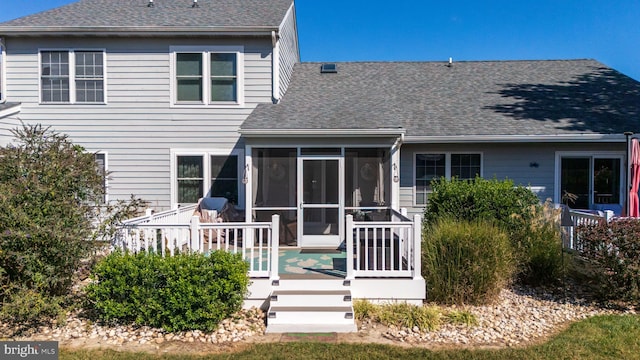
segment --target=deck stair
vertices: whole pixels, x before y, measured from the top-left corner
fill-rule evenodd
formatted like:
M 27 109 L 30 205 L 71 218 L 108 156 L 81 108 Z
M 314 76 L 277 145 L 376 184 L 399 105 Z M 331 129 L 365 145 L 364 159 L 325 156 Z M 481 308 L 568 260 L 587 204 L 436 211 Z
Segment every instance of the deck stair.
M 298 332 L 312 333 L 323 332 L 353 332 L 357 330 L 354 319 L 354 313 L 349 281 L 341 279 L 342 280 L 281 280 L 274 282 L 270 300 L 270 305 L 267 317 L 267 333 Z

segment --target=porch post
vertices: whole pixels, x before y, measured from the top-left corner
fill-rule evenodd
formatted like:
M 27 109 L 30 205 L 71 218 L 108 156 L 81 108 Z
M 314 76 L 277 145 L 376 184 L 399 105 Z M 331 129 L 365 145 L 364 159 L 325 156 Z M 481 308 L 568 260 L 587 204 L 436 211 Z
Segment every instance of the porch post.
M 277 214 L 272 215 L 271 230 L 271 258 L 270 280 L 279 280 L 279 230 L 280 216 Z
M 199 251 L 200 251 L 200 245 L 199 230 L 199 217 L 197 216 L 192 216 L 190 223 L 190 231 L 191 235 L 190 244 L 190 252 Z
M 354 235 L 353 228 L 354 230 L 353 216 L 350 214 L 346 216 L 346 232 L 345 236 L 346 246 L 346 280 L 352 280 L 355 278 L 354 269 L 354 245 L 353 247 L 354 238 L 353 240 Z
M 414 269 L 413 280 L 422 279 L 421 272 L 421 247 L 422 225 L 421 216 L 417 214 L 413 218 L 413 237 L 414 247 L 413 245 L 414 257 Z

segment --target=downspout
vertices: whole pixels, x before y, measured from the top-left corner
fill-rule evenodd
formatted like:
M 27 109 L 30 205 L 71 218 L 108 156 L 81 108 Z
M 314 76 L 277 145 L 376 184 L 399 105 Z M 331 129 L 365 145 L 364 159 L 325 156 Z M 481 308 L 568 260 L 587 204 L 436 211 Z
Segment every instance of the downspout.
M 272 100 L 274 104 L 279 103 L 280 99 L 280 68 L 279 63 L 280 57 L 279 50 L 280 44 L 279 39 L 279 35 L 273 30 L 271 34 L 272 40 L 273 53 L 272 60 Z

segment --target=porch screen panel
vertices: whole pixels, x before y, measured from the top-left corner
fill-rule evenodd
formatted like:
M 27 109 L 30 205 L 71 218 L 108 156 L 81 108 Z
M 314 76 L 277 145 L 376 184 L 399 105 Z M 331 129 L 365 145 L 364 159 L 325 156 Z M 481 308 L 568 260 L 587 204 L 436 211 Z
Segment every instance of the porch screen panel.
M 575 201 L 568 201 L 567 206 L 568 205 L 573 208 L 584 209 L 589 209 L 590 177 L 590 167 L 591 159 L 588 157 L 575 158 L 563 157 L 561 160 L 561 197 L 565 198 L 566 193 L 575 195 L 577 197 Z M 566 200 L 562 202 L 567 202 Z
M 203 184 L 204 180 L 203 171 L 203 156 L 177 156 L 177 187 L 178 203 L 197 203 L 199 198 L 203 197 Z
M 297 150 L 289 148 L 273 148 L 271 149 L 254 149 L 252 154 L 253 158 L 252 181 L 253 193 L 253 206 L 256 208 L 282 208 L 284 209 L 297 207 L 297 161 L 296 163 Z
M 390 172 L 389 153 L 387 149 L 374 148 L 350 148 L 345 151 L 346 156 L 345 167 L 345 203 L 347 207 L 382 207 L 390 204 L 391 187 Z

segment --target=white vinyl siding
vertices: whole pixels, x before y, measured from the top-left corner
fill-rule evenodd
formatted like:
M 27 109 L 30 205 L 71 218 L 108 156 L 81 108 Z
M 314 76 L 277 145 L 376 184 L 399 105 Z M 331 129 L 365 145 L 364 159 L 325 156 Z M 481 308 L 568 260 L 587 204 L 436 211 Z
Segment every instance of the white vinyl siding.
M 222 46 L 204 47 L 182 46 L 171 46 L 172 60 L 172 80 L 173 104 L 180 106 L 196 106 L 200 105 L 219 106 L 237 106 L 244 104 L 244 89 L 243 72 L 244 64 L 243 47 Z
M 298 41 L 295 17 L 295 9 L 293 3 L 285 18 L 280 26 L 280 36 L 279 43 L 280 49 L 279 64 L 274 64 L 274 66 L 279 66 L 279 87 L 277 95 L 280 99 L 284 96 L 290 83 L 293 72 L 294 65 L 300 62 Z
M 244 106 L 172 106 L 171 45 L 179 42 L 198 48 L 211 47 L 211 39 L 157 38 L 142 42 L 127 38 L 101 39 L 101 45 L 105 47 L 105 85 L 108 89 L 105 106 L 86 106 L 82 104 L 39 104 L 39 47 L 90 49 L 96 39 L 68 38 L 48 38 L 46 43 L 34 38 L 7 39 L 7 85 L 11 95 L 10 101 L 21 102 L 20 119 L 28 124 L 41 124 L 68 135 L 74 142 L 93 152 L 102 151 L 108 152 L 109 178 L 109 197 L 110 201 L 125 200 L 132 194 L 149 201 L 149 206 L 157 210 L 167 209 L 176 204 L 172 199 L 172 176 L 171 149 L 218 149 L 221 155 L 244 149 L 244 140 L 239 137 L 238 128 L 258 104 L 272 102 L 271 51 L 271 38 L 237 38 L 215 40 L 222 46 L 233 46 L 244 49 L 242 67 L 237 74 L 244 74 Z M 10 129 L 20 125 L 18 120 L 3 118 L 4 126 Z M 240 186 L 239 202 L 244 200 L 244 186 Z M 0 140 L 8 142 L 11 138 L 4 136 Z
M 100 50 L 40 50 L 40 103 L 96 103 L 100 104 L 105 102 L 105 70 L 104 51 Z

